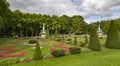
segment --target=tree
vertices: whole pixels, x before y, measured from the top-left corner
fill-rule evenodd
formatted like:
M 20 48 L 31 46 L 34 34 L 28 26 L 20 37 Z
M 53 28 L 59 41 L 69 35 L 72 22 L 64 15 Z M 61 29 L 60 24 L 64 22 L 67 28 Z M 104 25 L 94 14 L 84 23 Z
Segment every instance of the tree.
M 78 15 L 77 15 L 70 17 L 66 15 L 63 15 L 59 17 L 55 15 L 52 16 L 44 14 L 45 15 L 38 14 L 32 13 L 34 14 L 28 13 L 22 13 L 22 12 L 18 10 L 12 11 L 9 9 L 10 4 L 6 1 L 8 0 L 0 0 L 0 36 L 4 36 L 2 37 L 6 36 L 9 37 L 13 36 L 11 37 L 16 36 L 21 37 L 21 36 L 23 37 L 27 36 L 25 37 L 30 36 L 37 36 L 42 28 L 43 21 L 46 25 L 46 28 L 50 28 L 49 29 L 51 35 L 55 33 L 53 32 L 55 32 L 57 28 L 58 33 L 62 34 L 66 34 L 77 33 L 77 34 L 82 33 L 84 29 L 83 26 L 85 24 L 84 19 L 82 16 Z
M 72 24 L 73 32 L 78 34 L 81 33 L 82 33 L 84 22 L 84 18 L 83 17 L 79 15 L 76 15 L 72 17 Z M 78 28 L 79 28 L 79 29 L 78 30 Z
M 74 36 L 74 45 L 77 45 L 78 43 L 77 38 L 78 37 Z
M 108 31 L 106 43 L 105 42 L 105 47 L 107 47 L 113 49 L 120 49 L 120 37 L 119 32 L 116 26 L 116 22 L 115 22 L 112 20 Z
M 92 27 L 90 34 L 90 35 L 89 48 L 94 51 L 100 51 L 101 49 L 101 47 L 99 39 L 97 34 L 97 30 L 96 29 L 97 25 L 93 24 Z
M 42 55 L 39 44 L 39 42 L 37 41 L 34 53 L 33 58 L 35 60 L 39 60 L 43 58 Z

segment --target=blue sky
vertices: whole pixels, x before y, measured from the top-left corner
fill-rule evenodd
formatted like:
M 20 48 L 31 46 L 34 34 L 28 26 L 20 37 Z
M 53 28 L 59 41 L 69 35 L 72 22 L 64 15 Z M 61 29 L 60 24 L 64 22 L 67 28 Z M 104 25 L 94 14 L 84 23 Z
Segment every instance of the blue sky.
M 37 13 L 52 15 L 56 15 L 60 16 L 65 14 L 66 15 L 70 16 L 77 15 L 82 15 L 85 19 L 86 22 L 89 23 L 102 20 L 111 19 L 120 18 L 120 0 L 7 0 L 10 4 L 11 6 L 9 7 L 13 10 L 19 9 L 19 10 L 23 12 L 35 13 L 39 14 Z

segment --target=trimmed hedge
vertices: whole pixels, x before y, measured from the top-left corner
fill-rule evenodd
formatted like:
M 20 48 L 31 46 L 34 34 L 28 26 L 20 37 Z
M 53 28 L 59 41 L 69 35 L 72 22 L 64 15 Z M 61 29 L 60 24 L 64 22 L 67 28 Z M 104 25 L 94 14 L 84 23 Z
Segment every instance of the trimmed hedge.
M 53 57 L 58 57 L 65 56 L 65 50 L 63 49 L 57 49 L 53 51 L 51 51 L 51 55 L 55 56 Z
M 28 44 L 29 42 L 29 44 L 33 44 L 37 42 L 37 40 L 29 40 Z
M 70 50 L 69 50 L 71 54 L 80 54 L 81 53 L 81 49 L 78 47 L 70 47 Z

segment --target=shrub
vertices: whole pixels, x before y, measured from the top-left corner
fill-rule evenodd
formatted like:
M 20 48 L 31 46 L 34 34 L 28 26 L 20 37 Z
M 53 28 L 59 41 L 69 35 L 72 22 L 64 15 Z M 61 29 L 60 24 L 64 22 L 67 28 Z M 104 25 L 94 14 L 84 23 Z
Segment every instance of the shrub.
M 33 58 L 35 60 L 39 60 L 43 58 L 42 54 L 40 49 L 39 42 L 37 41 L 34 53 Z
M 69 50 L 71 54 L 77 54 L 81 53 L 81 49 L 78 47 L 70 47 L 70 50 Z
M 8 58 L 10 59 L 5 59 L 1 61 L 0 62 L 0 66 L 8 66 L 14 64 L 19 63 L 20 60 L 17 58 Z
M 103 37 L 98 37 L 101 39 L 103 39 Z
M 120 37 L 119 32 L 116 26 L 116 23 L 113 21 L 111 21 L 111 23 L 109 27 L 107 38 L 106 42 L 105 47 L 113 49 L 120 49 Z
M 74 45 L 77 45 L 78 44 L 76 35 L 74 38 Z
M 89 42 L 87 35 L 85 37 L 85 44 L 88 44 Z
M 46 39 L 50 39 L 50 35 L 49 30 L 47 27 L 46 35 Z
M 59 41 L 57 42 L 64 40 L 61 38 L 60 38 L 55 41 Z
M 37 42 L 37 40 L 29 40 L 29 44 L 33 44 Z
M 59 36 L 57 28 L 55 30 L 54 40 L 58 40 L 59 38 Z
M 101 47 L 99 39 L 97 33 L 96 25 L 93 24 L 92 27 L 90 34 L 89 49 L 90 49 L 94 51 L 100 51 L 101 49 Z
M 69 38 L 65 40 L 70 41 L 73 39 Z
M 74 43 L 72 41 L 68 41 L 65 43 L 70 44 L 72 45 Z
M 84 42 L 80 42 L 80 46 L 83 47 L 87 44 Z
M 51 52 L 51 53 L 54 57 L 58 57 L 65 56 L 65 50 L 63 49 L 57 49 Z

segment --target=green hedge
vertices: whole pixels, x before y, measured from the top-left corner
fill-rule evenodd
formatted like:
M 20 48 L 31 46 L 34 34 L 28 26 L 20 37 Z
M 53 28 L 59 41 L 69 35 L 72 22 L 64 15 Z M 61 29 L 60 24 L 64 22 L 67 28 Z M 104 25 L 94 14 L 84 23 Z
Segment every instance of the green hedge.
M 55 56 L 53 57 L 58 57 L 65 56 L 65 50 L 63 49 L 57 49 L 53 51 L 51 51 L 51 55 Z
M 28 44 L 29 42 L 29 44 L 33 44 L 37 42 L 37 40 L 29 40 Z
M 80 46 L 82 47 L 86 46 L 86 43 L 84 42 L 80 42 Z
M 20 60 L 17 58 L 11 58 L 7 59 L 7 58 L 1 61 L 0 62 L 0 66 L 9 66 L 13 64 L 19 63 Z
M 71 38 L 69 38 L 65 40 L 69 41 L 73 41 L 72 40 Z
M 80 54 L 81 53 L 81 49 L 78 47 L 70 47 L 70 50 L 69 50 L 71 54 Z

